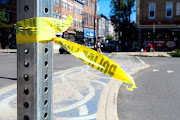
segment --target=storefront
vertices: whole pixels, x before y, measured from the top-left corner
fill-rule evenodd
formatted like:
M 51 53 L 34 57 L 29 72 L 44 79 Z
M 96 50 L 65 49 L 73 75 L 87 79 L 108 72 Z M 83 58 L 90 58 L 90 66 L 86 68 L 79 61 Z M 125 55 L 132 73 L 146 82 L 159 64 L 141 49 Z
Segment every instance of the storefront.
M 86 28 L 84 30 L 84 34 L 86 46 L 92 46 L 94 44 L 94 34 L 96 38 L 96 31 L 95 34 L 94 33 L 94 29 L 90 29 Z
M 140 34 L 141 38 L 140 38 L 139 42 L 141 45 L 139 46 L 143 47 L 143 48 L 148 50 L 148 44 L 150 44 L 154 45 L 156 52 L 157 51 L 170 51 L 176 49 L 180 49 L 180 29 L 155 29 L 154 33 L 152 29 L 141 29 Z M 153 43 L 154 40 L 154 44 Z

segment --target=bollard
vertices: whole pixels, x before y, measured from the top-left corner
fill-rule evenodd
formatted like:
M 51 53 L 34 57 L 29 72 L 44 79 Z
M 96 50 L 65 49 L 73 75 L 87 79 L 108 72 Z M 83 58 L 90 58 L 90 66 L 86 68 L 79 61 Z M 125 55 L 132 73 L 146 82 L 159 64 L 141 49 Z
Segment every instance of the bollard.
M 44 43 L 37 42 L 35 43 L 18 44 L 17 47 L 17 100 L 17 120 L 51 120 L 52 118 L 52 90 L 53 68 L 53 42 Z M 51 0 L 17 0 L 17 21 L 35 17 L 52 17 L 53 9 L 53 1 Z M 25 30 L 24 34 L 26 35 L 28 34 Z

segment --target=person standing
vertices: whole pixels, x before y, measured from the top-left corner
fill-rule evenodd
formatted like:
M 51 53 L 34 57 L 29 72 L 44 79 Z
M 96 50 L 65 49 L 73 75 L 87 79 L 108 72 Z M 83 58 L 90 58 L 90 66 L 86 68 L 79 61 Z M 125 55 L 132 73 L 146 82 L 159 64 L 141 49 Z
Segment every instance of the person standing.
M 149 44 L 150 52 L 153 52 L 153 48 L 154 49 L 152 44 Z

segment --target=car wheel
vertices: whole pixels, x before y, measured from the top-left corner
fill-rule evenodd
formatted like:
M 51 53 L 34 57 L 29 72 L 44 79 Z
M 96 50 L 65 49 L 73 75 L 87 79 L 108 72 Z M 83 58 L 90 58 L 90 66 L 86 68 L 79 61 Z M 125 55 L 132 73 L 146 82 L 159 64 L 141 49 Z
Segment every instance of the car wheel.
M 60 54 L 63 54 L 62 50 L 61 52 L 60 50 Z

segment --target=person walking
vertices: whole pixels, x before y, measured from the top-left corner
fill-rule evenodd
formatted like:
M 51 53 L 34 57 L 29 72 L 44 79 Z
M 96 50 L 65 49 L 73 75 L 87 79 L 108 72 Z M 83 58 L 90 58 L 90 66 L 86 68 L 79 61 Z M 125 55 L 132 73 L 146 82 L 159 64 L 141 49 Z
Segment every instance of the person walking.
M 101 48 L 101 44 L 98 38 L 97 43 L 97 52 L 98 52 L 102 53 Z

